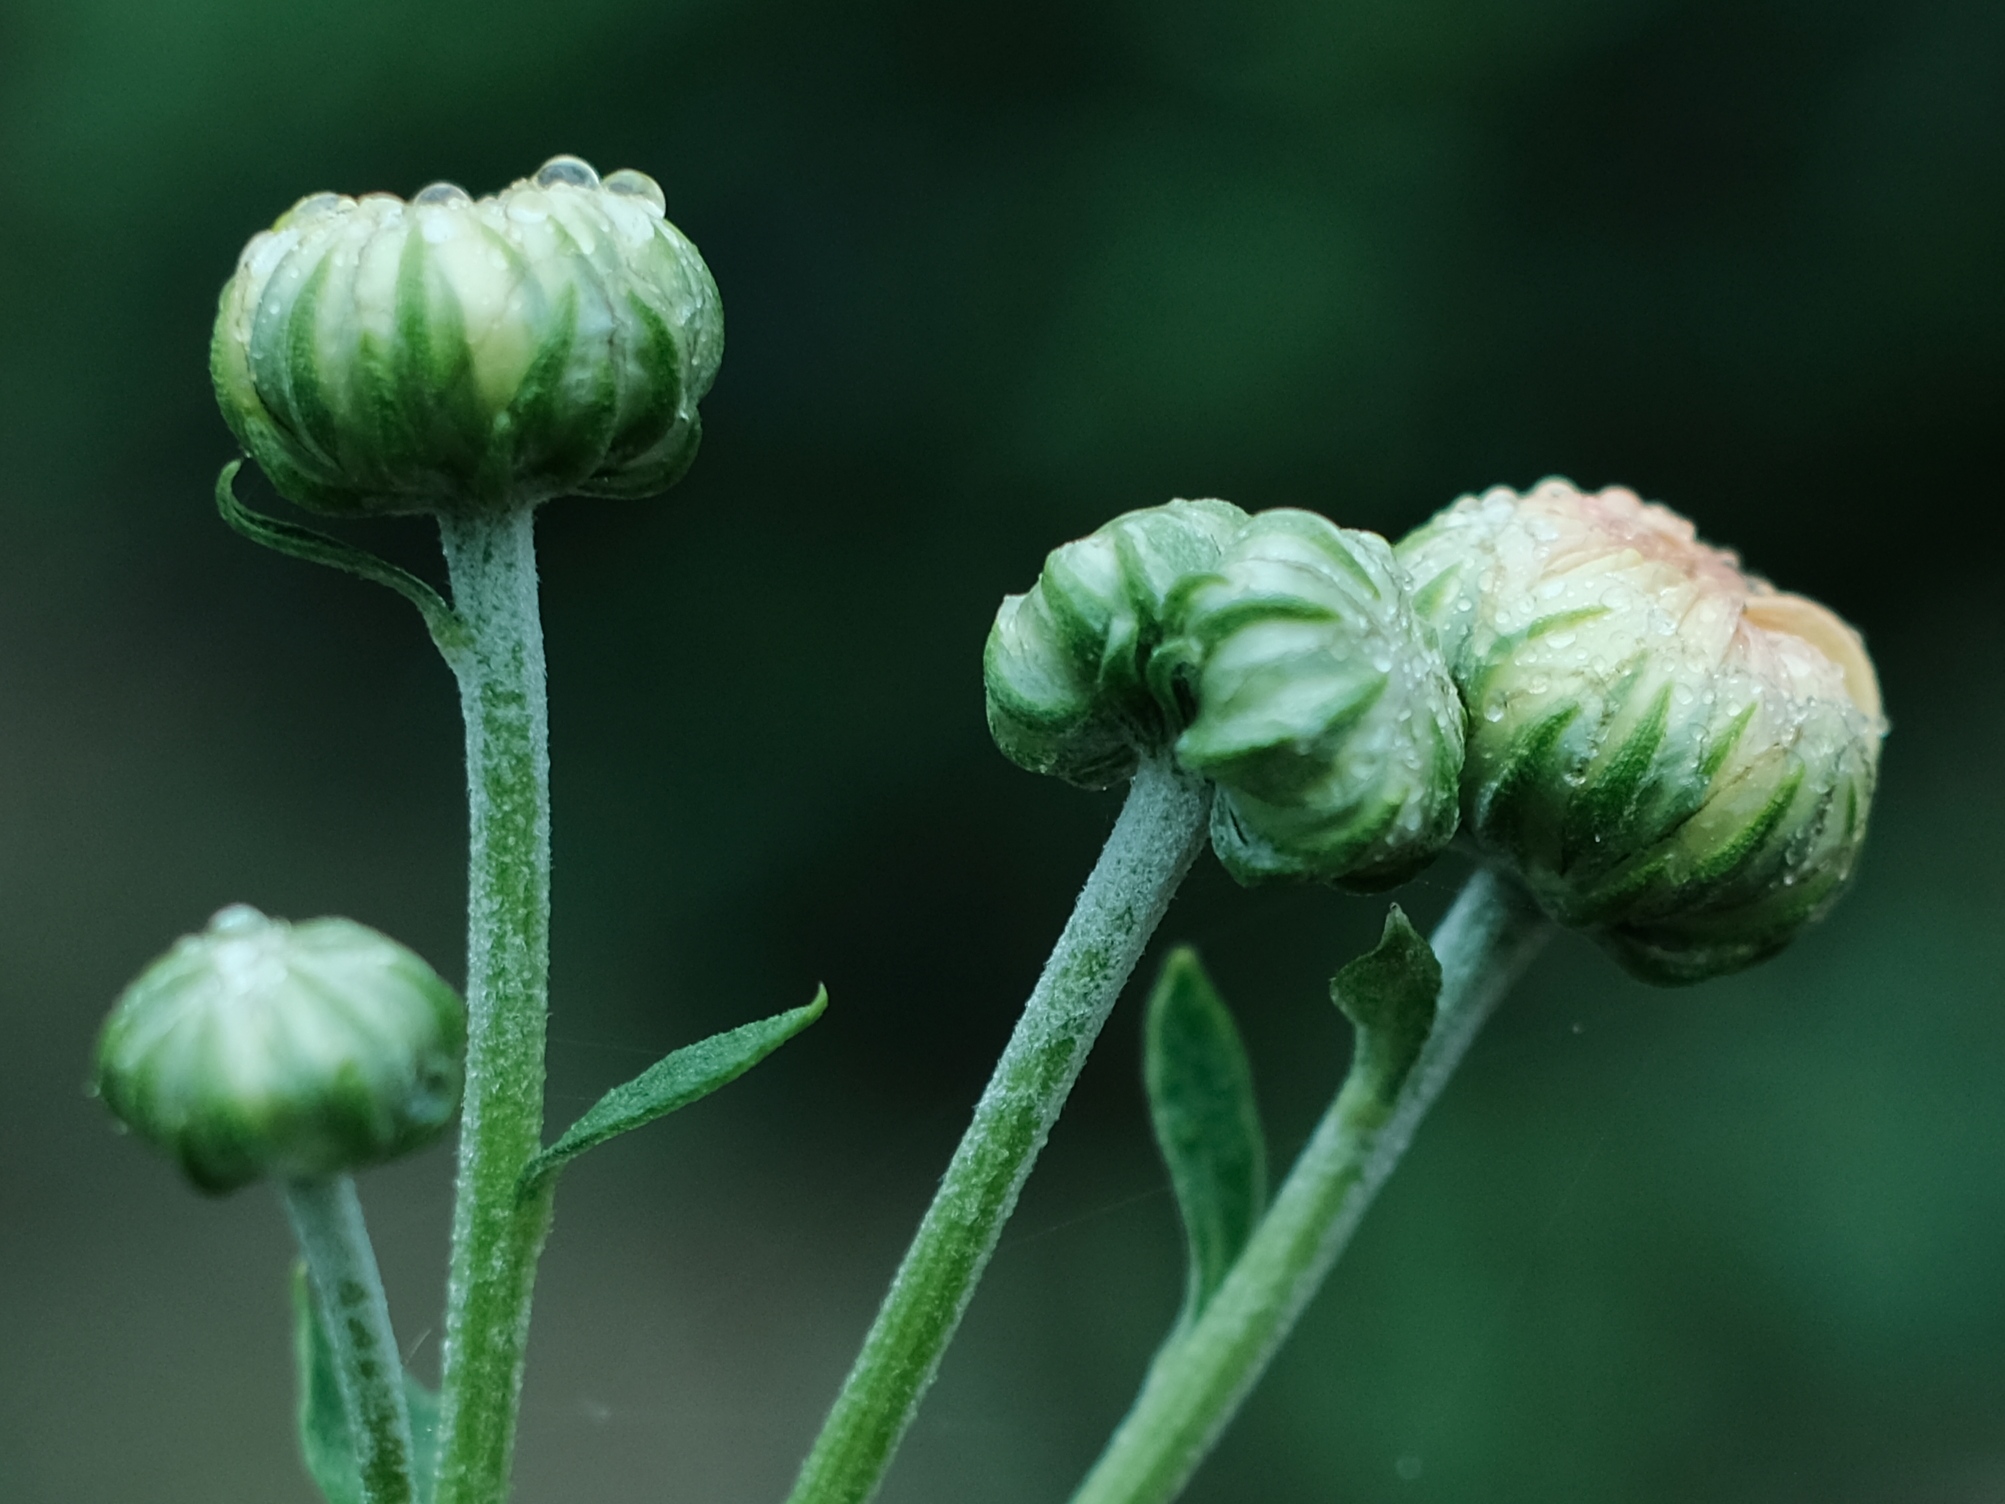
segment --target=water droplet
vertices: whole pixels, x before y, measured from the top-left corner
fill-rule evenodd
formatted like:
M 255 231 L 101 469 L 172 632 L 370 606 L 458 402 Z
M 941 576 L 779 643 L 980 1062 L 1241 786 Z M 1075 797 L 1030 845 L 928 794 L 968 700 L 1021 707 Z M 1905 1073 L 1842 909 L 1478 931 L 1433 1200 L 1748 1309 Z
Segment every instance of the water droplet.
M 548 202 L 539 194 L 513 194 L 507 198 L 507 214 L 510 219 L 522 223 L 541 223 L 549 218 Z
M 297 202 L 284 218 L 284 223 L 293 226 L 328 216 L 353 203 L 342 195 L 330 192 L 323 192 L 306 196 Z
M 1484 707 L 1484 718 L 1492 723 L 1501 722 L 1505 714 L 1505 707 L 1502 702 L 1493 700 Z
M 472 199 L 464 189 L 451 182 L 439 181 L 426 186 L 413 196 L 413 203 L 421 205 L 469 203 Z
M 603 186 L 607 191 L 641 199 L 659 213 L 665 213 L 665 197 L 658 183 L 651 176 L 633 169 L 619 169 L 605 178 Z
M 549 159 L 536 173 L 534 180 L 538 186 L 547 188 L 561 183 L 587 188 L 600 187 L 600 180 L 594 168 L 578 157 L 560 154 Z
M 253 933 L 267 926 L 269 922 L 259 910 L 249 904 L 237 903 L 225 907 L 212 916 L 208 926 L 212 933 L 227 935 L 239 935 Z

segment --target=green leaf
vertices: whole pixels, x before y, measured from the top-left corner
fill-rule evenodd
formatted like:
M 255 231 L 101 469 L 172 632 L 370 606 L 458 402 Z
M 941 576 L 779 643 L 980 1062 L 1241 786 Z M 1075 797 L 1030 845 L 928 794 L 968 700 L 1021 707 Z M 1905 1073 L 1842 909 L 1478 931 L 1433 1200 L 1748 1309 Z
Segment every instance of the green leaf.
M 362 1492 L 359 1467 L 332 1351 L 303 1261 L 295 1264 L 291 1285 L 298 1398 L 297 1422 L 305 1468 L 329 1504 L 361 1504 Z M 414 1485 L 418 1504 L 430 1504 L 435 1486 L 438 1443 L 439 1397 L 406 1371 L 404 1385 L 412 1432 Z
M 304 1262 L 295 1265 L 292 1282 L 299 1435 L 305 1467 L 329 1504 L 361 1504 L 360 1477 L 331 1349 L 311 1293 Z
M 1331 981 L 1331 997 L 1358 1030 L 1357 1050 L 1347 1086 L 1354 1082 L 1388 1110 L 1432 1029 L 1442 978 L 1441 967 L 1425 938 L 1416 931 L 1397 904 L 1391 905 L 1380 941 L 1372 951 L 1346 964 Z
M 524 1169 L 520 1184 L 521 1194 L 527 1196 L 570 1160 L 618 1135 L 641 1126 L 700 1099 L 743 1074 L 822 1015 L 828 1001 L 825 987 L 809 1005 L 719 1034 L 675 1051 L 631 1081 L 612 1089 Z
M 241 536 L 282 554 L 334 568 L 395 590 L 419 609 L 436 644 L 448 658 L 468 645 L 469 639 L 465 623 L 442 597 L 422 580 L 360 548 L 308 528 L 263 515 L 241 504 L 232 488 L 243 461 L 235 459 L 224 466 L 217 481 L 215 497 L 220 517 Z
M 1191 948 L 1179 947 L 1168 955 L 1148 1003 L 1145 1043 L 1145 1079 L 1155 1136 L 1166 1161 L 1185 1230 L 1188 1253 L 1187 1291 L 1180 1324 L 1194 1322 L 1231 1268 L 1259 1220 L 1267 1201 L 1264 1141 L 1248 1059 L 1232 1017 Z
M 438 1393 L 422 1383 L 406 1371 L 404 1375 L 405 1393 L 412 1435 L 412 1465 L 416 1504 L 432 1504 L 437 1482 L 439 1446 L 439 1427 L 441 1403 Z

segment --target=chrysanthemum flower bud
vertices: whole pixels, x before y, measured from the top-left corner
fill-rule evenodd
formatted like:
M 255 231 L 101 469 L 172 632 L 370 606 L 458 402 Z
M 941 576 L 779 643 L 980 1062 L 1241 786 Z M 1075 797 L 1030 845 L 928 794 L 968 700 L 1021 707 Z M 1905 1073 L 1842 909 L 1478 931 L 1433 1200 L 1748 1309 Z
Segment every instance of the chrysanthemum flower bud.
M 407 202 L 390 195 L 311 195 L 250 241 L 221 297 L 211 350 L 212 377 L 226 421 L 282 494 L 304 506 L 336 514 L 383 514 L 529 505 L 569 492 L 632 498 L 667 489 L 693 460 L 700 432 L 697 407 L 722 359 L 722 312 L 715 284 L 694 246 L 665 218 L 663 193 L 651 178 L 627 169 L 602 179 L 578 158 L 555 157 L 533 177 L 477 202 L 453 184 L 433 184 Z
M 324 1175 L 396 1158 L 435 1138 L 449 1122 L 460 1100 L 465 1012 L 455 992 L 415 954 L 379 933 L 346 919 L 327 918 L 291 925 L 239 904 L 219 912 L 203 932 L 185 937 L 127 988 L 104 1026 L 97 1047 L 95 1089 L 127 1127 L 176 1159 L 197 1187 L 218 1195 L 270 1174 L 287 1179 Z
M 1556 921 L 1597 933 L 1635 974 L 1663 983 L 1693 981 L 1735 970 L 1770 956 L 1834 902 L 1849 876 L 1864 833 L 1885 726 L 1874 669 L 1857 633 L 1824 607 L 1744 573 L 1736 556 L 1698 541 L 1688 520 L 1619 488 L 1589 495 L 1553 479 L 1522 496 L 1503 488 L 1457 502 L 1399 545 L 1421 614 L 1435 626 L 1468 712 L 1468 753 L 1463 776 L 1464 820 L 1482 849 L 1513 867 Z
M 1035 586 L 1025 594 L 1004 598 L 983 654 L 989 726 L 1000 749 L 1020 766 L 1091 788 L 1103 787 L 1132 773 L 1143 748 L 1167 748 L 1182 724 L 1177 705 L 1150 683 L 1149 660 L 1164 635 L 1164 597 L 1187 575 L 1210 568 L 1247 517 L 1241 509 L 1219 500 L 1177 501 L 1120 515 L 1092 534 L 1051 552 Z
M 1437 855 L 1455 833 L 1463 735 L 1461 706 L 1432 638 L 1415 617 L 1390 546 L 1376 534 L 1342 529 L 1315 513 L 1277 508 L 1255 514 L 1212 571 L 1187 581 L 1170 599 L 1176 635 L 1159 660 L 1189 670 L 1197 714 L 1174 746 L 1179 762 L 1218 784 L 1212 839 L 1223 864 L 1242 882 L 1311 878 L 1366 892 L 1407 880 Z

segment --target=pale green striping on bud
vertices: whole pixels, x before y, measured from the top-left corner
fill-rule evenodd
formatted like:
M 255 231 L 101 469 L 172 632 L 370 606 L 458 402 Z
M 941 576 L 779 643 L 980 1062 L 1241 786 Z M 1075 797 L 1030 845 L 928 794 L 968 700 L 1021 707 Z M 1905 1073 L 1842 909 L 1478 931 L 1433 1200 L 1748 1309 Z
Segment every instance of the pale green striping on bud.
M 1093 533 L 1051 552 L 1033 589 L 1004 599 L 986 643 L 984 669 L 989 727 L 1000 749 L 1020 766 L 1095 789 L 1132 774 L 1142 750 L 1166 749 L 1182 726 L 1182 714 L 1168 686 L 1151 681 L 1150 659 L 1163 638 L 1165 598 L 1183 577 L 1211 568 L 1247 518 L 1243 510 L 1220 500 L 1178 500 L 1120 515 Z
M 1590 495 L 1552 479 L 1522 496 L 1503 488 L 1457 502 L 1399 545 L 1422 615 L 1434 625 L 1468 710 L 1468 752 L 1463 781 L 1464 822 L 1482 849 L 1515 869 L 1553 919 L 1598 934 L 1633 972 L 1655 982 L 1688 982 L 1732 971 L 1770 956 L 1837 900 L 1863 840 L 1885 726 L 1874 669 L 1857 634 L 1826 608 L 1744 573 L 1736 556 L 1700 542 L 1688 520 L 1619 488 Z
M 432 1140 L 447 1126 L 460 1100 L 466 1016 L 458 996 L 416 954 L 375 931 L 345 919 L 327 918 L 290 925 L 238 904 L 219 912 L 203 932 L 185 937 L 127 988 L 105 1024 L 97 1046 L 95 1089 L 126 1126 L 177 1160 L 197 1187 L 217 1195 L 268 1175 L 289 1179 L 333 1174 L 398 1157 Z
M 694 246 L 665 218 L 663 193 L 651 178 L 629 169 L 601 178 L 578 158 L 555 157 L 533 177 L 477 202 L 453 184 L 434 184 L 406 202 L 388 194 L 308 196 L 248 244 L 221 297 L 211 348 L 211 374 L 226 421 L 283 495 L 304 506 L 339 515 L 512 508 L 570 493 L 637 498 L 667 489 L 690 465 L 700 437 L 698 407 L 722 360 L 722 311 L 715 284 Z
M 1342 528 L 1311 512 L 1277 508 L 1255 514 L 1212 571 L 1189 579 L 1170 598 L 1175 635 L 1160 653 L 1161 674 L 1188 673 L 1197 713 L 1174 747 L 1179 762 L 1217 783 L 1212 840 L 1222 862 L 1243 883 L 1299 878 L 1332 882 L 1353 891 L 1373 891 L 1407 880 L 1436 857 L 1455 833 L 1463 734 L 1461 705 L 1431 638 L 1413 614 L 1401 570 L 1384 538 Z

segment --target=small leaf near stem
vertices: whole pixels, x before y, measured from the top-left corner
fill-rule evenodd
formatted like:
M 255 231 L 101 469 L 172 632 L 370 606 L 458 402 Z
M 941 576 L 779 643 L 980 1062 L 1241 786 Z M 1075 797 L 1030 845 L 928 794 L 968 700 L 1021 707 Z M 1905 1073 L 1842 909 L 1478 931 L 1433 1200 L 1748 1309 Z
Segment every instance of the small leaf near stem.
M 340 1387 L 334 1347 L 313 1295 L 305 1263 L 296 1263 L 291 1283 L 299 1438 L 307 1471 L 329 1504 L 360 1504 L 361 1478 L 357 1453 Z M 406 1371 L 402 1379 L 412 1435 L 414 1492 L 418 1504 L 429 1504 L 434 1489 L 438 1395 Z
M 405 597 L 419 610 L 436 645 L 449 662 L 470 643 L 467 625 L 435 590 L 416 576 L 356 546 L 303 526 L 265 516 L 247 507 L 235 497 L 233 483 L 244 461 L 234 460 L 222 467 L 215 493 L 219 515 L 234 530 L 251 541 L 285 555 L 333 568 L 384 586 Z
M 1395 908 L 1378 949 L 1341 970 L 1332 991 L 1360 1031 L 1352 1069 L 1238 1260 L 1198 1320 L 1159 1352 L 1134 1403 L 1071 1504 L 1166 1504 L 1178 1495 L 1246 1398 L 1328 1273 L 1484 1022 L 1551 933 L 1551 926 L 1513 879 L 1480 869 L 1469 881 L 1427 947 Z
M 1363 1129 L 1373 1114 L 1388 1115 L 1434 1024 L 1443 973 L 1434 952 L 1395 903 L 1390 908 L 1378 946 L 1343 966 L 1331 982 L 1331 997 L 1356 1029 L 1355 1053 L 1343 1091 L 1351 1096 L 1351 1118 Z
M 712 1036 L 674 1052 L 629 1082 L 612 1089 L 523 1170 L 520 1194 L 530 1195 L 569 1161 L 610 1139 L 691 1104 L 741 1076 L 821 1016 L 828 998 L 824 987 L 809 1005 Z
M 282 1197 L 302 1250 L 314 1313 L 326 1342 L 301 1354 L 301 1432 L 307 1467 L 333 1504 L 417 1504 L 413 1441 L 402 1368 L 376 1263 L 351 1177 L 344 1175 L 286 1181 Z
M 1165 1159 L 1185 1230 L 1188 1254 L 1187 1290 L 1178 1328 L 1194 1323 L 1244 1247 L 1266 1205 L 1266 1169 L 1264 1139 L 1247 1056 L 1233 1019 L 1192 948 L 1183 946 L 1169 953 L 1149 1001 L 1145 1037 L 1145 1081 L 1156 1140 Z
M 838 1398 L 796 1480 L 788 1504 L 858 1504 L 874 1495 L 937 1369 L 1036 1159 L 1104 1022 L 1204 839 L 1210 808 L 1210 786 L 1178 770 L 1166 757 L 1151 756 L 1138 768 L 1119 818 L 1025 1007 Z

